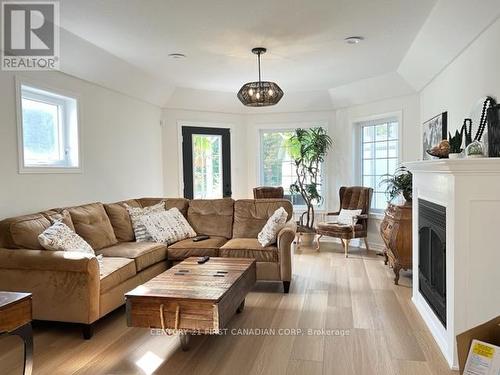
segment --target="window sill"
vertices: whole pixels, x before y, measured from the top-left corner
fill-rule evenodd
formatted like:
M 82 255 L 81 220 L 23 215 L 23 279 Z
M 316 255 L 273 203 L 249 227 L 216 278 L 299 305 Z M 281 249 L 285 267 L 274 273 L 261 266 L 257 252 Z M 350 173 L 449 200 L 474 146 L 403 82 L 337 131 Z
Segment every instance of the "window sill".
M 73 167 L 75 168 L 69 167 L 19 167 L 19 174 L 79 174 L 83 173 L 82 168 L 80 167 Z
M 380 220 L 380 221 L 384 219 L 385 215 L 385 213 L 383 212 L 370 212 L 369 214 L 369 218 L 372 219 L 376 220 Z

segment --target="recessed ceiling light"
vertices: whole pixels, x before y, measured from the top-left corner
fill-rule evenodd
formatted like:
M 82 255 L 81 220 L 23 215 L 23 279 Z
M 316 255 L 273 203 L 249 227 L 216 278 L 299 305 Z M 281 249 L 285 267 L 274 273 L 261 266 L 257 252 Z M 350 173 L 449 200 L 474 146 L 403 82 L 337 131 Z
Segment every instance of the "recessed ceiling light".
M 181 59 L 186 58 L 186 55 L 181 53 L 170 53 L 168 56 L 173 59 Z
M 348 44 L 357 44 L 364 40 L 364 37 L 358 36 L 351 36 L 353 37 L 349 37 L 345 38 L 345 42 Z

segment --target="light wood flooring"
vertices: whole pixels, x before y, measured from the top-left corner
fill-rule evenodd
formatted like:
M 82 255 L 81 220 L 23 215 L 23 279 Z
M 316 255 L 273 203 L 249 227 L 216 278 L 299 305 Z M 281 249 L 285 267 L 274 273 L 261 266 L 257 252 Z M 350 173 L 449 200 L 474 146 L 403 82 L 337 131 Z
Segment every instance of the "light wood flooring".
M 191 351 L 181 352 L 178 337 L 152 336 L 148 329 L 126 328 L 125 310 L 121 307 L 97 323 L 94 337 L 89 341 L 82 340 L 79 329 L 71 325 L 41 324 L 35 328 L 34 375 L 167 374 L 274 374 L 319 374 L 362 375 L 366 374 L 413 375 L 459 374 L 450 370 L 422 320 L 411 303 L 411 273 L 403 273 L 398 287 L 393 285 L 393 271 L 383 264 L 383 258 L 363 249 L 352 248 L 350 257 L 345 259 L 340 244 L 322 241 L 320 253 L 305 249 L 294 255 L 294 274 L 289 295 L 281 293 L 281 285 L 272 283 L 259 283 L 247 298 L 244 312 L 232 318 L 229 328 L 246 328 L 277 329 L 326 330 L 324 335 L 303 335 L 195 336 L 191 341 Z M 0 374 L 21 374 L 22 348 L 18 338 L 4 336 L 0 341 Z M 343 329 L 345 336 L 335 336 Z

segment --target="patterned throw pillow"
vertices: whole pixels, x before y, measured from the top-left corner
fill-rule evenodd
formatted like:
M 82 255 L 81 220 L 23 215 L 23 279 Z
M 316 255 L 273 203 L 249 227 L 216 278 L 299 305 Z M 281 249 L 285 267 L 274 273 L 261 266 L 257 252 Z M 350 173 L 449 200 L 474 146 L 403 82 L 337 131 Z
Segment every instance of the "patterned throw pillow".
M 165 202 L 160 202 L 160 203 L 147 207 L 143 208 L 137 207 L 132 207 L 124 203 L 124 206 L 127 210 L 130 216 L 135 236 L 136 242 L 152 241 L 151 235 L 148 232 L 142 221 L 142 217 L 148 215 L 165 211 Z
M 359 215 L 360 215 L 362 211 L 361 209 L 351 210 L 345 209 L 341 209 L 340 213 L 338 216 L 337 223 L 343 225 L 350 225 L 348 226 L 355 225 L 357 222 L 357 218 L 354 218 Z
M 91 246 L 81 237 L 76 233 L 70 229 L 67 225 L 60 221 L 57 221 L 38 236 L 38 240 L 44 249 L 56 251 L 71 251 L 89 253 L 87 254 L 95 255 L 95 253 Z
M 174 207 L 169 210 L 142 216 L 141 220 L 154 241 L 169 244 L 185 239 L 196 236 L 196 233 L 178 209 Z
M 281 229 L 285 226 L 288 214 L 284 208 L 280 206 L 273 214 L 268 220 L 263 228 L 258 235 L 258 240 L 260 244 L 264 247 L 268 246 L 272 244 L 276 243 L 278 234 Z

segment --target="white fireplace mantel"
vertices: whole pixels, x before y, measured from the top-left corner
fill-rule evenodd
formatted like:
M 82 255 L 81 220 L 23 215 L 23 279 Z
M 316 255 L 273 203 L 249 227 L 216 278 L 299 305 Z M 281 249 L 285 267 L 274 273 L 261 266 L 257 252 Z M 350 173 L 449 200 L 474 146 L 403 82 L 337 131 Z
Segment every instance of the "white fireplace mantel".
M 413 174 L 413 302 L 427 325 L 451 368 L 458 369 L 458 361 L 456 349 L 456 336 L 466 330 L 500 315 L 500 231 L 500 158 L 483 158 L 479 159 L 437 160 L 410 162 L 404 164 Z M 447 328 L 442 325 L 419 291 L 418 278 L 419 259 L 418 254 L 419 244 L 418 199 L 423 199 L 446 207 L 446 260 Z

